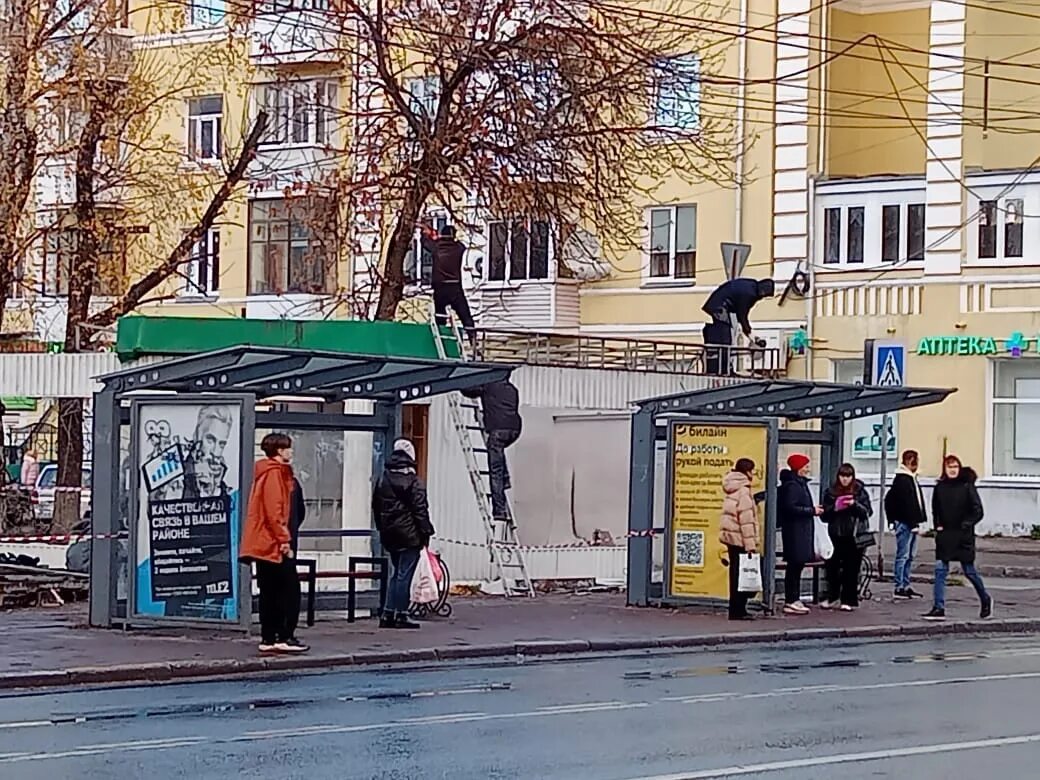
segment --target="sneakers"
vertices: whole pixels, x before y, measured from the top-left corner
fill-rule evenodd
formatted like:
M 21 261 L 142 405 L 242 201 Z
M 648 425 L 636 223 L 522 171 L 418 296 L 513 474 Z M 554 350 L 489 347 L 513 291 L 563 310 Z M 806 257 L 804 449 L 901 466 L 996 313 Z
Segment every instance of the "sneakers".
M 267 654 L 274 653 L 278 652 L 277 645 L 276 643 L 265 643 L 263 642 L 259 644 L 258 649 L 260 653 Z
M 384 614 L 380 620 L 379 627 L 386 629 L 417 629 L 421 628 L 421 624 L 411 621 L 406 613 L 399 613 L 395 614 Z
M 810 609 L 800 601 L 793 602 L 795 603 L 785 605 L 782 612 L 789 615 L 806 615 L 810 613 Z
M 844 612 L 852 612 L 856 610 L 856 607 L 851 605 L 845 604 L 840 604 L 839 611 Z
M 394 627 L 397 629 L 421 629 L 421 624 L 410 620 L 406 614 L 399 614 Z
M 913 597 L 909 588 L 903 589 L 899 588 L 894 591 L 894 600 L 898 601 L 901 600 L 911 600 Z
M 936 621 L 936 622 L 945 620 L 945 610 L 933 607 L 928 613 L 923 616 L 923 620 Z
M 924 595 L 915 591 L 912 587 L 907 587 L 904 591 L 907 597 L 912 599 L 915 598 L 924 598 Z
M 384 629 L 393 629 L 397 627 L 396 615 L 385 613 L 381 616 L 379 623 L 379 628 Z
M 980 615 L 980 619 L 987 619 L 991 617 L 993 608 L 993 598 L 987 595 L 981 606 Z
M 834 609 L 838 607 L 840 602 L 827 600 L 822 600 L 819 604 L 820 609 L 825 610 L 830 610 Z
M 754 616 L 750 614 L 744 614 L 740 615 L 733 615 L 729 616 L 729 621 L 751 621 L 755 620 Z
M 310 648 L 295 638 L 291 638 L 283 642 L 280 642 L 275 645 L 276 652 L 288 654 L 298 654 L 308 652 Z

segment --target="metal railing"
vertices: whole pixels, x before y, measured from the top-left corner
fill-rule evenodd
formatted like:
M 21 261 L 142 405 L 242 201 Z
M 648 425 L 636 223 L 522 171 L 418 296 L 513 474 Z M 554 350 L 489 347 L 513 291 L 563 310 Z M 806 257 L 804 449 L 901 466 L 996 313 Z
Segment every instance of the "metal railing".
M 786 374 L 786 352 L 776 348 L 742 347 L 719 347 L 695 343 L 595 336 L 591 335 L 493 329 L 478 329 L 476 333 L 477 353 L 482 361 L 523 363 L 533 365 L 703 375 L 721 374 L 775 379 Z M 730 352 L 731 371 L 720 371 L 719 364 L 724 361 L 724 351 Z

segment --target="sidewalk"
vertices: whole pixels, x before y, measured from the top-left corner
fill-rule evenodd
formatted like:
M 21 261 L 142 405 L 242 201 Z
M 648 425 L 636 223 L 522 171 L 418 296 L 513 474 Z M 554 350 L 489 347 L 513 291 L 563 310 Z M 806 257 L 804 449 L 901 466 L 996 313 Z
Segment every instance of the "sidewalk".
M 976 539 L 977 555 L 976 565 L 983 577 L 1006 577 L 1040 579 L 1040 541 L 1017 537 L 980 537 Z M 935 538 L 920 536 L 913 574 L 931 578 L 934 572 L 935 552 Z M 884 542 L 886 574 L 890 574 L 895 554 L 895 535 L 886 531 Z M 870 552 L 876 556 L 876 548 Z
M 453 619 L 429 621 L 418 631 L 380 631 L 371 619 L 353 624 L 330 619 L 300 633 L 313 649 L 307 656 L 262 658 L 256 653 L 256 638 L 194 630 L 105 631 L 86 628 L 84 607 L 3 613 L 0 619 L 0 688 L 157 681 L 389 663 L 425 663 L 466 658 L 510 658 L 559 654 L 855 637 L 893 637 L 972 632 L 1040 632 L 1040 582 L 1006 580 L 990 583 L 997 604 L 994 620 L 977 621 L 977 601 L 969 588 L 953 587 L 948 592 L 947 623 L 933 624 L 919 619 L 929 606 L 927 599 L 895 603 L 885 600 L 868 601 L 855 614 L 817 611 L 799 618 L 770 617 L 749 623 L 729 622 L 721 612 L 626 608 L 624 594 L 549 595 L 523 601 L 486 598 L 455 598 Z

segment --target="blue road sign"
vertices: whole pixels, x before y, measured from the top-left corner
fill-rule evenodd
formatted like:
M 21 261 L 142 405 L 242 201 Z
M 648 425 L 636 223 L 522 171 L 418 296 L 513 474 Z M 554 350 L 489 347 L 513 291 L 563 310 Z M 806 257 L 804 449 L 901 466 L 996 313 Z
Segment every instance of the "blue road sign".
M 904 344 L 875 342 L 874 346 L 873 369 L 872 385 L 885 387 L 900 387 L 905 385 L 906 350 Z

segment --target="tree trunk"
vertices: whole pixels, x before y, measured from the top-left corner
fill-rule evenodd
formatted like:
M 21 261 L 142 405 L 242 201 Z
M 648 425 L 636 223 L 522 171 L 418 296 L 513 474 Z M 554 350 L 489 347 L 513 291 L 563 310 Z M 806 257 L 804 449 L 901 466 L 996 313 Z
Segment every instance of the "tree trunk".
M 83 462 L 83 425 L 84 421 L 83 398 L 59 398 L 58 403 L 58 461 L 57 488 L 55 496 L 54 515 L 51 533 L 68 533 L 80 519 L 81 481 Z
M 393 320 L 404 294 L 404 261 L 414 239 L 415 231 L 420 213 L 428 197 L 428 192 L 414 188 L 406 196 L 399 213 L 389 242 L 375 319 L 380 320 Z

